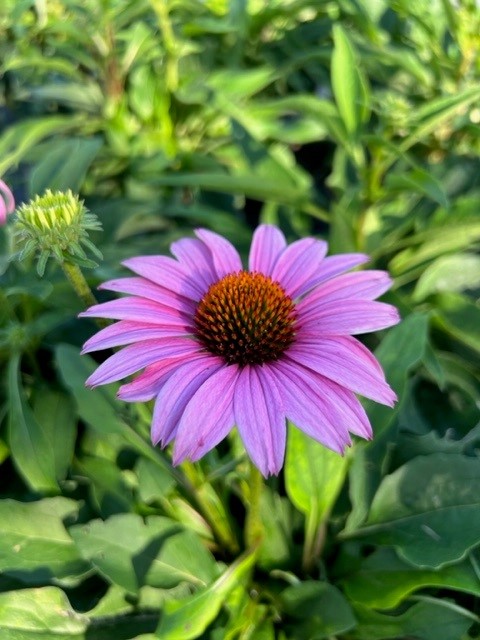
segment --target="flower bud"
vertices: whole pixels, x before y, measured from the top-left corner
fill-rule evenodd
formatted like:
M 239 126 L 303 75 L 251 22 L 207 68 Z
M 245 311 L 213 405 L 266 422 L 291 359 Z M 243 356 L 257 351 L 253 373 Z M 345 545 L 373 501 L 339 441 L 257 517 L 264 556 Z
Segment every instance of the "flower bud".
M 65 193 L 60 191 L 54 192 L 47 190 L 44 195 L 36 197 L 20 207 L 17 211 L 15 226 L 15 237 L 20 250 L 16 257 L 21 260 L 35 254 L 38 256 L 37 271 L 41 277 L 44 272 L 47 261 L 51 256 L 61 263 L 68 262 L 79 266 L 93 268 L 98 264 L 86 256 L 85 248 L 101 260 L 102 255 L 95 245 L 91 242 L 88 236 L 88 230 L 101 230 L 101 224 L 95 215 L 88 212 L 81 200 L 69 190 Z

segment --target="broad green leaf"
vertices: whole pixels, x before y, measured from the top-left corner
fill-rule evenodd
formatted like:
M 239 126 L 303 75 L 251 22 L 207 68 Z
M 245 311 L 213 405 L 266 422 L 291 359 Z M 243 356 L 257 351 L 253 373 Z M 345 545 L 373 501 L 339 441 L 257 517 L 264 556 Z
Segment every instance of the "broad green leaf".
M 87 560 L 109 581 L 122 587 L 130 593 L 136 593 L 144 584 L 165 588 L 171 588 L 183 581 L 202 587 L 215 578 L 217 574 L 216 565 L 212 557 L 193 532 L 183 530 L 176 522 L 167 518 L 152 516 L 145 520 L 136 514 L 122 514 L 110 517 L 107 521 L 95 520 L 85 525 L 78 525 L 71 528 L 70 532 L 82 556 Z
M 18 354 L 11 358 L 8 367 L 8 390 L 10 410 L 9 415 L 9 444 L 13 460 L 20 474 L 31 488 L 40 492 L 58 492 L 56 468 L 56 456 L 53 443 L 49 429 L 37 421 L 33 412 L 27 402 L 23 388 L 21 384 L 19 371 L 20 357 Z
M 193 640 L 201 635 L 207 627 L 217 616 L 226 598 L 234 589 L 242 584 L 252 569 L 256 555 L 251 553 L 240 557 L 212 584 L 206 589 L 183 600 L 166 602 L 159 627 L 156 632 L 156 637 L 162 640 Z
M 51 586 L 40 588 L 12 591 L 0 594 L 0 633 L 2 640 L 66 640 L 87 640 L 86 634 L 89 623 L 87 616 L 80 614 L 73 610 L 67 597 L 63 591 L 57 587 Z
M 460 254 L 445 256 L 439 258 L 429 265 L 421 275 L 416 285 L 413 295 L 414 300 L 420 301 L 424 299 L 432 293 L 462 291 L 468 289 L 474 289 L 480 287 L 480 256 L 472 253 L 460 253 Z
M 74 192 L 79 192 L 81 188 L 87 172 L 102 145 L 102 140 L 98 138 L 91 139 L 69 138 L 65 140 L 56 140 L 53 147 L 51 142 L 48 147 L 48 152 L 35 166 L 30 178 L 29 192 L 31 197 L 38 193 L 42 193 L 47 189 L 66 191 L 70 189 Z
M 90 486 L 93 504 L 102 517 L 106 518 L 117 513 L 134 511 L 134 502 L 131 490 L 126 482 L 121 470 L 115 462 L 103 457 L 86 456 L 75 462 L 75 471 L 79 472 L 81 476 L 87 478 L 91 481 Z
M 72 460 L 77 432 L 76 425 L 76 414 L 73 401 L 70 396 L 60 392 L 46 389 L 34 396 L 34 414 L 53 450 L 55 473 L 57 479 L 64 480 Z
M 270 570 L 281 567 L 291 566 L 292 562 L 293 509 L 288 499 L 265 486 L 261 498 L 261 518 L 264 531 L 264 537 L 258 553 L 258 564 L 264 569 Z
M 306 581 L 287 588 L 281 594 L 281 599 L 285 613 L 295 620 L 293 637 L 307 640 L 319 640 L 342 634 L 355 626 L 356 620 L 349 604 L 339 590 L 332 585 L 325 582 Z
M 380 548 L 365 560 L 357 571 L 341 582 L 349 599 L 372 609 L 390 609 L 395 607 L 411 594 L 419 589 L 427 587 L 437 587 L 469 593 L 477 597 L 480 596 L 480 584 L 476 573 L 469 559 L 457 564 L 443 567 L 439 569 L 423 569 L 409 565 L 400 559 L 392 549 Z
M 394 546 L 402 558 L 417 567 L 436 568 L 463 559 L 470 549 L 480 543 L 480 459 L 461 455 L 439 453 L 415 458 L 384 478 L 374 498 L 367 522 L 353 535 L 359 535 L 376 544 Z
M 0 570 L 29 584 L 40 584 L 53 578 L 62 579 L 74 579 L 85 572 L 87 567 L 78 553 L 72 540 L 65 529 L 62 519 L 77 513 L 78 509 L 77 503 L 62 497 L 56 497 L 28 503 L 22 503 L 8 499 L 0 500 L 0 520 L 2 524 L 2 534 L 0 538 Z
M 333 35 L 334 47 L 331 60 L 331 77 L 333 92 L 338 109 L 347 130 L 351 137 L 355 137 L 359 130 L 361 125 L 369 119 L 370 99 L 366 80 L 358 65 L 358 58 L 347 34 L 340 25 L 336 24 L 333 28 Z
M 355 606 L 355 613 L 359 623 L 355 630 L 355 637 L 359 640 L 384 640 L 404 638 L 415 638 L 415 640 L 458 640 L 465 637 L 464 635 L 476 620 L 476 616 L 448 600 L 444 600 L 429 598 L 416 603 L 404 613 L 392 615 L 382 613 L 363 607 Z
M 287 456 L 285 468 L 285 477 L 287 494 L 297 509 L 306 514 L 315 514 L 317 522 L 321 522 L 327 517 L 343 484 L 347 472 L 348 460 L 311 439 L 298 429 L 290 425 L 287 449 Z

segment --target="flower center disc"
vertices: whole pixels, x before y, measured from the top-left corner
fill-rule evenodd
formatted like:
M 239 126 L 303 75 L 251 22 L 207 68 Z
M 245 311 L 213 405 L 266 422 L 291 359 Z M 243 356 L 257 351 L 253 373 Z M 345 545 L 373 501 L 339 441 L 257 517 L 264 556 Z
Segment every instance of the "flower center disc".
M 278 359 L 293 342 L 295 335 L 295 306 L 279 284 L 261 273 L 240 271 L 226 276 L 211 286 L 198 305 L 194 320 L 197 339 L 213 354 L 223 357 L 228 364 L 238 364 L 242 366 L 249 364 L 260 364 Z

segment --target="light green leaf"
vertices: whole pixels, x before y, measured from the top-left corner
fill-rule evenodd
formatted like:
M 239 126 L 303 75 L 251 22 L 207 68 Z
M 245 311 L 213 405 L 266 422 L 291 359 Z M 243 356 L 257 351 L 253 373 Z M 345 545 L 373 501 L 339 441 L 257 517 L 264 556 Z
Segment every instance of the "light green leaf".
M 437 568 L 464 558 L 470 549 L 480 543 L 480 459 L 467 457 L 459 454 L 436 453 L 426 456 L 418 456 L 384 478 L 374 498 L 366 524 L 353 535 L 365 537 L 377 544 L 394 546 L 401 557 L 415 566 L 427 568 Z
M 24 391 L 21 385 L 19 372 L 20 356 L 17 354 L 11 358 L 8 367 L 8 391 L 10 408 L 9 417 L 9 444 L 13 460 L 20 474 L 31 488 L 37 491 L 58 492 L 56 468 L 56 457 L 53 443 L 47 429 L 39 423 L 27 402 Z
M 206 589 L 190 597 L 180 601 L 172 601 L 166 602 L 160 624 L 156 632 L 156 637 L 162 640 L 193 640 L 201 635 L 207 627 L 217 616 L 223 603 L 231 591 L 242 584 L 252 569 L 255 558 L 255 553 L 242 556 L 231 565 L 217 580 Z
M 480 256 L 472 253 L 460 253 L 460 254 L 445 256 L 439 258 L 429 265 L 421 275 L 416 285 L 413 295 L 414 300 L 421 301 L 431 294 L 441 292 L 455 292 L 480 287 Z
M 0 631 L 2 640 L 62 640 L 86 640 L 86 632 L 89 624 L 87 616 L 78 613 L 73 610 L 64 592 L 57 587 L 51 586 L 41 588 L 12 591 L 0 594 Z
M 58 579 L 70 579 L 83 574 L 87 568 L 77 551 L 72 540 L 66 531 L 62 521 L 66 517 L 77 513 L 78 509 L 77 503 L 62 497 L 56 497 L 28 503 L 22 503 L 8 499 L 0 500 L 0 520 L 2 524 L 2 534 L 0 538 L 0 570 L 29 584 L 41 584 L 54 577 Z
M 297 509 L 306 514 L 316 513 L 316 518 L 320 522 L 327 517 L 343 484 L 348 466 L 348 460 L 313 440 L 298 429 L 290 425 L 287 449 L 287 456 L 285 468 L 285 477 L 287 494 Z
M 185 581 L 197 586 L 203 586 L 215 578 L 217 573 L 216 565 L 212 557 L 193 532 L 184 530 L 174 521 L 167 518 L 152 516 L 145 520 L 136 514 L 122 514 L 110 517 L 107 521 L 95 520 L 87 524 L 71 527 L 70 532 L 83 557 L 87 560 L 109 581 L 122 587 L 130 593 L 136 593 L 145 584 L 156 587 L 171 588 Z
M 391 173 L 387 175 L 385 182 L 385 186 L 390 192 L 401 191 L 406 191 L 410 193 L 415 192 L 425 196 L 442 206 L 448 209 L 449 203 L 447 197 L 440 181 L 436 179 L 433 175 L 419 168 L 416 168 L 411 171 L 400 174 L 395 174 Z
M 480 354 L 480 305 L 471 301 L 466 297 L 459 294 L 445 294 L 438 295 L 435 299 L 437 310 L 435 317 L 436 322 L 457 339 L 476 351 Z
M 360 69 L 358 63 L 358 58 L 347 34 L 340 25 L 336 24 L 333 28 L 334 47 L 331 60 L 331 78 L 333 91 L 336 103 L 346 129 L 352 138 L 356 136 L 362 123 L 366 122 L 369 116 L 370 100 L 366 79 Z

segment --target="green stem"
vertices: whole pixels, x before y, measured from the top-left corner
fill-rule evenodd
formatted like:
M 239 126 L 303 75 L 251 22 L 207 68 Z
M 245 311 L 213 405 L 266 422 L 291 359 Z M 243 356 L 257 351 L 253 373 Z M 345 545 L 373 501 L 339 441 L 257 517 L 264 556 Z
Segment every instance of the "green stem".
M 305 538 L 302 561 L 303 570 L 308 573 L 312 570 L 317 560 L 320 556 L 325 542 L 326 528 L 325 521 L 319 522 L 314 509 L 307 517 L 306 523 Z
M 264 485 L 262 475 L 252 462 L 250 462 L 249 494 L 248 497 L 248 508 L 245 526 L 245 540 L 247 548 L 254 548 L 260 544 L 264 535 L 264 530 L 261 518 L 261 499 Z
M 166 85 L 169 92 L 172 93 L 178 88 L 178 62 L 176 42 L 174 33 L 169 13 L 168 0 L 155 0 L 152 4 L 158 18 L 159 26 L 161 30 L 166 54 Z
M 98 303 L 92 292 L 83 274 L 77 265 L 65 261 L 60 264 L 66 276 L 73 288 L 84 304 L 87 308 Z

